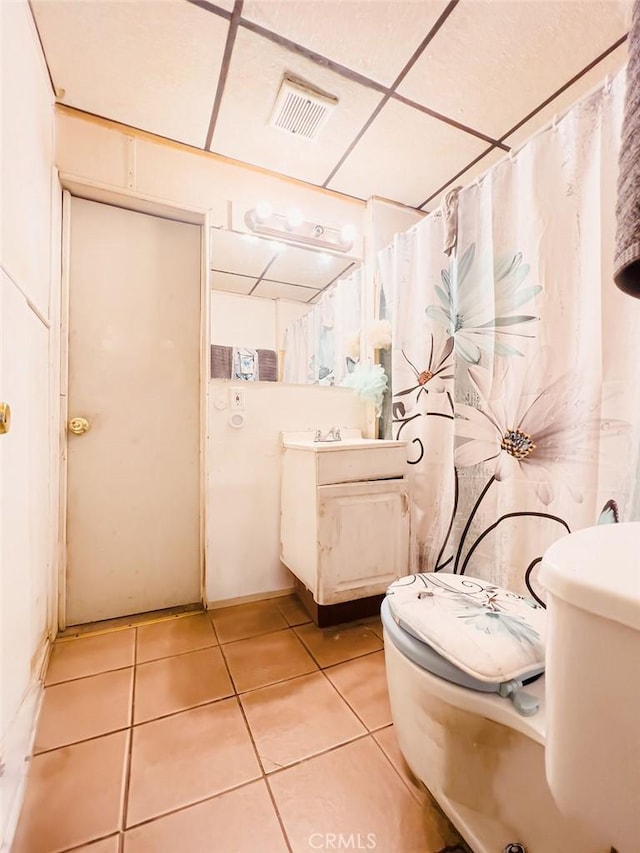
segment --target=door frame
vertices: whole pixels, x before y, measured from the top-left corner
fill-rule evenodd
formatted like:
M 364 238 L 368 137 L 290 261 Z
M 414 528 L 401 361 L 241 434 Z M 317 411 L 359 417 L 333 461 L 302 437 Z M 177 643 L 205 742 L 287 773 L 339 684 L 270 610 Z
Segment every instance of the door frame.
M 212 211 L 184 206 L 133 193 L 117 192 L 95 183 L 65 179 L 65 175 L 59 175 L 63 190 L 62 207 L 62 238 L 60 316 L 60 427 L 59 444 L 60 448 L 58 538 L 60 544 L 58 554 L 58 630 L 63 631 L 67 626 L 66 612 L 67 590 L 67 480 L 68 461 L 67 452 L 68 435 L 67 426 L 68 416 L 69 308 L 71 227 L 71 198 L 75 197 L 176 221 L 200 226 L 201 238 L 200 279 L 200 433 L 200 523 L 199 527 L 200 575 L 200 602 L 206 610 L 207 526 L 206 488 L 209 468 L 209 451 L 207 439 L 209 432 L 208 401 L 209 394 L 210 334 L 210 273 L 209 266 Z

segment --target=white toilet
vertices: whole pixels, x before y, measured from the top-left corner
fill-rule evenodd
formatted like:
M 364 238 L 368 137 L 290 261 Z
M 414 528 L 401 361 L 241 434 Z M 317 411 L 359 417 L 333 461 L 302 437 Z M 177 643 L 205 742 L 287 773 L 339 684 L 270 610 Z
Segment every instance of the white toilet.
M 382 607 L 387 675 L 392 714 L 400 747 L 412 771 L 426 785 L 476 853 L 498 853 L 519 843 L 529 853 L 640 853 L 640 522 L 592 527 L 558 540 L 544 555 L 539 577 L 548 592 L 547 612 L 530 601 L 477 579 L 443 573 L 409 576 L 392 585 Z

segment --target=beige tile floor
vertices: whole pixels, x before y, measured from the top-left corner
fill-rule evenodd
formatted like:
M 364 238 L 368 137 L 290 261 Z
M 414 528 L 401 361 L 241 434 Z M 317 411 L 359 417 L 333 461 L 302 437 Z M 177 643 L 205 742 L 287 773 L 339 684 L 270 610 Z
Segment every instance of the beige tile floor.
M 21 818 L 12 853 L 48 853 L 71 850 L 104 853 L 297 853 L 339 849 L 369 849 L 381 853 L 464 853 L 467 848 L 424 788 L 409 773 L 395 740 L 387 695 L 381 627 L 377 619 L 320 631 L 314 626 L 293 596 L 203 613 L 179 615 L 161 621 L 58 640 L 52 652 Z

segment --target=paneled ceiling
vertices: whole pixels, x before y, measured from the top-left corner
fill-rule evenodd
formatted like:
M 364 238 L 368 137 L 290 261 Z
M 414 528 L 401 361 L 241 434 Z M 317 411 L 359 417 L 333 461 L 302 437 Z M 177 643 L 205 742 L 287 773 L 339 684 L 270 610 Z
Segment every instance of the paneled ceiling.
M 274 0 L 30 0 L 58 101 L 71 107 L 361 199 L 379 196 L 426 211 L 436 207 L 449 187 L 467 184 L 624 63 L 632 0 Z M 337 98 L 338 103 L 316 139 L 308 140 L 270 126 L 269 120 L 283 76 L 290 76 Z M 250 279 L 234 282 L 245 293 Z

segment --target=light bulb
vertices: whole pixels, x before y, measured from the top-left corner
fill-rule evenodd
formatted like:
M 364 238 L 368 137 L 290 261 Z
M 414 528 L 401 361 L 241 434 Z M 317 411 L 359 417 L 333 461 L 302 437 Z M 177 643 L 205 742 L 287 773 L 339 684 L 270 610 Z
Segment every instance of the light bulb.
M 293 208 L 288 211 L 287 216 L 287 223 L 290 229 L 299 227 L 303 221 L 303 216 L 300 210 L 295 208 Z
M 256 217 L 261 221 L 268 219 L 273 213 L 273 208 L 271 204 L 267 201 L 259 201 L 255 208 Z
M 350 224 L 345 224 L 341 229 L 341 237 L 344 242 L 353 242 L 356 235 L 356 230 L 354 226 Z

